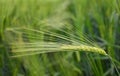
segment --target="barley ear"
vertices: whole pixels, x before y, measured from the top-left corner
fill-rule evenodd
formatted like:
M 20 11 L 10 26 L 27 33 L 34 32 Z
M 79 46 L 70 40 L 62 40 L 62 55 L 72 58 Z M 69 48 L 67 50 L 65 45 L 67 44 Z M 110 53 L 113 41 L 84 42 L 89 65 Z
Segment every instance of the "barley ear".
M 96 47 L 89 46 L 85 45 L 76 46 L 72 45 L 65 45 L 61 46 L 61 49 L 66 50 L 77 50 L 89 52 L 95 52 L 100 54 L 107 55 L 105 51 L 103 49 Z

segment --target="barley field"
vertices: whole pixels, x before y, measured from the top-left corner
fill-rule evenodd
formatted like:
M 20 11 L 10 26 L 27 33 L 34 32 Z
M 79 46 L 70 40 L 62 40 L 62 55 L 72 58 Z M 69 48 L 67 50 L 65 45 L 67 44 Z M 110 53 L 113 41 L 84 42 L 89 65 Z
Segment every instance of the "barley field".
M 120 76 L 120 0 L 0 0 L 0 76 Z

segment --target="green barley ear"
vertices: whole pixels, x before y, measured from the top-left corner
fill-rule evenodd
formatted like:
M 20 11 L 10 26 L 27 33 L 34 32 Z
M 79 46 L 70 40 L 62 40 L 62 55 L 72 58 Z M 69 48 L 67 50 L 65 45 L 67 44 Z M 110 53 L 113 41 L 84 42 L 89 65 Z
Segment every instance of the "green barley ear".
M 72 51 L 78 51 L 93 52 L 98 53 L 103 55 L 107 55 L 105 51 L 101 48 L 96 46 L 96 43 L 94 47 L 94 45 L 92 45 L 93 42 L 91 42 L 85 38 L 83 39 L 90 42 L 88 42 L 88 43 L 83 41 L 77 40 L 77 39 L 76 35 L 74 38 L 76 39 L 69 39 L 68 37 L 58 34 L 55 33 L 50 31 L 42 30 L 38 30 L 27 28 L 10 28 L 6 30 L 7 34 L 9 35 L 9 39 L 7 39 L 11 42 L 7 42 L 10 44 L 12 50 L 11 52 L 13 53 L 13 57 L 19 57 L 21 56 L 32 55 L 45 53 L 52 52 L 50 53 L 54 52 L 69 51 L 67 52 Z M 39 37 L 41 33 L 47 35 L 52 36 L 51 40 L 45 41 L 41 40 L 40 41 L 38 37 Z M 55 39 L 53 38 L 62 39 L 58 41 L 53 41 L 52 38 Z M 28 41 L 32 39 L 35 41 Z M 72 37 L 74 36 L 70 34 L 71 38 Z M 67 42 L 67 43 L 65 42 L 66 40 Z M 88 44 L 90 43 L 91 43 L 92 44 Z M 62 41 L 63 40 L 65 41 Z
M 103 49 L 96 47 L 89 46 L 85 45 L 76 46 L 72 45 L 65 45 L 60 47 L 62 48 L 60 49 L 69 50 L 80 50 L 88 52 L 95 52 L 100 54 L 107 55 L 105 51 Z

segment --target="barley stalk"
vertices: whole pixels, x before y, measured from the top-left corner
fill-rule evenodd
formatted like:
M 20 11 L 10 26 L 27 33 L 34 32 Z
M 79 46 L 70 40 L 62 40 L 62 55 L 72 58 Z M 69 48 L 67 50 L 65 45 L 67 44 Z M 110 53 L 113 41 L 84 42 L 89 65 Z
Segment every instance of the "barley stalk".
M 18 46 L 13 48 L 11 49 L 13 49 L 12 52 L 14 53 L 18 53 L 20 55 L 19 53 L 22 52 L 20 53 L 24 52 L 22 53 L 26 52 L 30 52 L 33 53 L 38 52 L 38 54 L 43 53 L 54 52 L 67 51 L 71 51 L 75 50 L 80 51 L 91 52 L 95 52 L 100 54 L 107 55 L 105 51 L 102 49 L 98 47 L 92 46 L 81 44 L 80 43 L 77 45 L 64 44 L 52 42 L 42 42 L 44 43 L 39 42 L 35 43 L 37 42 L 29 43 L 23 42 L 23 44 L 20 44 L 22 41 L 19 42 L 14 44 L 14 42 L 13 42 L 12 46 L 16 46 L 18 43 Z M 59 37 L 57 34 L 57 36 L 53 34 L 50 34 L 53 36 L 67 40 L 74 42 L 76 42 L 74 40 L 70 40 L 64 37 Z M 17 28 L 16 30 L 12 29 L 7 29 L 7 31 L 11 31 L 17 33 L 17 34 L 21 32 L 17 31 Z M 41 31 L 34 30 L 30 29 L 26 29 L 24 30 L 29 30 L 33 32 L 35 31 L 36 32 L 41 33 Z M 21 33 L 23 33 L 22 31 Z
M 20 46 L 16 48 L 13 48 L 12 51 L 14 53 L 18 53 L 18 55 L 14 55 L 13 57 L 27 56 L 26 55 L 26 53 L 25 55 L 23 54 L 23 55 L 19 53 L 24 53 L 27 52 L 28 54 L 27 55 L 32 55 L 36 54 L 49 53 L 55 52 L 68 51 L 74 51 L 74 50 L 78 51 L 93 52 L 98 53 L 103 55 L 107 55 L 105 51 L 102 49 L 98 47 L 91 46 L 85 45 L 71 45 L 67 44 L 69 45 L 65 44 L 62 44 L 52 43 L 52 45 L 48 45 L 51 43 L 46 44 L 45 42 L 46 45 L 42 44 L 38 46 L 36 46 L 35 42 L 31 47 L 31 44 L 26 44 L 26 46 Z

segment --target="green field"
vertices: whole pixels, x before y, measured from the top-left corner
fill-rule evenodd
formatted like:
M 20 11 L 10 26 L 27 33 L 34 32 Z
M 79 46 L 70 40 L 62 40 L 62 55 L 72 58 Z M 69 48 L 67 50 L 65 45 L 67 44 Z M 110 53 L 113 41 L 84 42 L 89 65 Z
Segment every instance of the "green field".
M 0 76 L 120 76 L 120 0 L 0 0 Z

